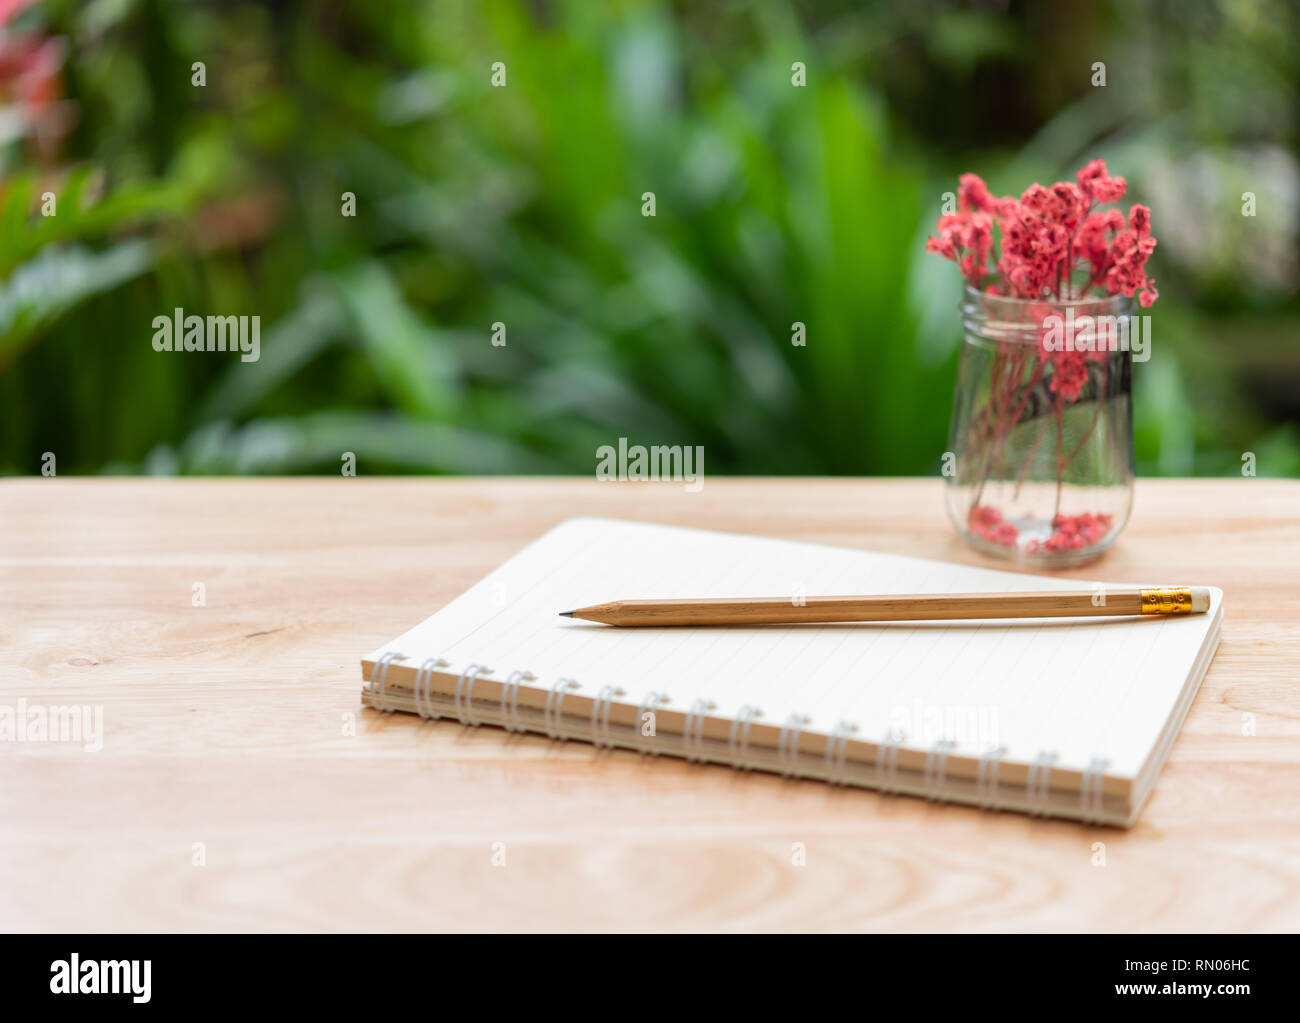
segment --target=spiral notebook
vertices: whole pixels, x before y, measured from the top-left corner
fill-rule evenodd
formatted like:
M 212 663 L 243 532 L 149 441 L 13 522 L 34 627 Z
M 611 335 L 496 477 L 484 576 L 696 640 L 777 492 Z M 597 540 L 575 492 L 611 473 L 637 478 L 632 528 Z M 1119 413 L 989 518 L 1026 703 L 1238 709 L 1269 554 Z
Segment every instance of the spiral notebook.
M 630 522 L 582 518 L 555 527 L 441 610 L 362 660 L 363 703 L 382 711 L 401 711 L 618 748 L 936 799 L 1131 826 L 1154 784 L 1217 646 L 1222 618 L 1222 591 L 1213 588 L 1210 613 L 1195 616 L 699 628 L 622 629 L 558 617 L 566 609 L 619 598 L 762 596 L 1003 591 L 1060 588 L 1060 579 L 1009 573 L 895 555 Z

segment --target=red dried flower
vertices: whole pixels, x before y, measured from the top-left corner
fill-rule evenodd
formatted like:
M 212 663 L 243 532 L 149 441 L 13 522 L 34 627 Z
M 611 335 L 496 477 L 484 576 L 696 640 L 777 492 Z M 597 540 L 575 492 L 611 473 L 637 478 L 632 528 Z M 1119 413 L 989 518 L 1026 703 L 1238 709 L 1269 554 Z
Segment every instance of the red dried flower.
M 1050 377 L 1049 388 L 1052 393 L 1061 393 L 1068 402 L 1077 400 L 1083 386 L 1087 382 L 1088 376 L 1087 365 L 1090 353 L 1086 351 L 1075 351 L 1065 350 L 1048 352 L 1040 349 L 1041 357 L 1052 362 L 1055 370 Z
M 936 228 L 939 236 L 927 238 L 927 251 L 939 254 L 958 263 L 963 275 L 973 287 L 980 287 L 993 246 L 993 211 L 996 202 L 981 179 L 972 173 L 960 177 L 957 196 L 958 212 L 940 217 Z
M 1158 295 L 1152 282 L 1146 277 L 1144 267 L 1147 259 L 1156 246 L 1156 240 L 1149 234 L 1150 218 L 1149 208 L 1135 204 L 1130 210 L 1129 229 L 1118 234 L 1112 245 L 1112 264 L 1106 273 L 1106 287 L 1110 294 L 1123 294 L 1131 298 L 1138 292 L 1139 303 L 1148 308 Z
M 992 212 L 995 201 L 982 179 L 977 175 L 969 173 L 962 175 L 959 179 L 958 204 L 960 209 L 984 213 Z
M 1101 203 L 1114 202 L 1123 197 L 1128 185 L 1123 177 L 1109 177 L 1105 163 L 1100 159 L 1093 159 L 1075 175 L 1082 193 L 1092 200 Z
M 1110 529 L 1114 518 L 1108 513 L 1085 513 L 1073 516 L 1059 514 L 1052 520 L 1053 534 L 1045 541 L 1030 541 L 1025 550 L 1030 553 L 1075 550 L 1100 543 Z
M 1003 520 L 1001 512 L 992 506 L 977 505 L 970 510 L 969 523 L 972 533 L 988 541 L 1006 546 L 1014 545 L 1018 537 L 1018 529 L 1010 523 Z
M 927 239 L 927 250 L 957 262 L 965 279 L 974 287 L 1017 298 L 1075 297 L 1073 283 L 1077 270 L 1088 267 L 1087 291 L 1100 287 L 1110 294 L 1135 295 L 1143 306 L 1150 306 L 1158 296 L 1153 281 L 1145 276 L 1144 263 L 1156 244 L 1150 233 L 1150 210 L 1144 206 L 1132 206 L 1127 225 L 1117 209 L 1094 210 L 1099 203 L 1115 202 L 1126 193 L 1126 179 L 1110 175 L 1103 160 L 1090 160 L 1076 175 L 1078 183 L 1058 182 L 1047 188 L 1035 182 L 1019 197 L 994 197 L 979 176 L 965 173 L 959 180 L 956 212 L 939 218 L 936 237 Z M 1001 246 L 995 260 L 996 278 L 988 283 L 989 261 L 994 254 L 994 227 L 1000 232 Z

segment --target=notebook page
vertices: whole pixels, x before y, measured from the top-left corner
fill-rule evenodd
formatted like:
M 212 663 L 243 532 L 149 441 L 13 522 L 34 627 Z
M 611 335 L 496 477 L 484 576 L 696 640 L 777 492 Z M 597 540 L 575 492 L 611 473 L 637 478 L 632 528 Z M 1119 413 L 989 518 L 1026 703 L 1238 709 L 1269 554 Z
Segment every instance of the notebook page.
M 685 710 L 701 696 L 716 703 L 715 716 L 732 717 L 746 704 L 762 708 L 764 722 L 780 725 L 794 711 L 812 719 L 806 730 L 829 733 L 840 719 L 858 723 L 858 738 L 875 742 L 892 728 L 904 731 L 907 746 L 925 750 L 941 737 L 957 742 L 952 755 L 977 756 L 1001 744 L 1007 760 L 1029 763 L 1043 751 L 1058 753 L 1057 766 L 1082 771 L 1097 755 L 1109 760 L 1108 775 L 1133 778 L 1149 754 L 1186 681 L 1222 599 L 1215 590 L 1210 614 L 1183 617 L 714 628 L 619 629 L 558 617 L 560 611 L 613 599 L 964 592 L 1051 589 L 1084 584 L 871 552 L 611 520 L 574 519 L 555 528 L 427 620 L 375 653 L 396 649 L 417 660 L 439 655 L 456 666 L 485 663 L 499 679 L 515 669 L 531 670 L 544 691 L 561 675 L 575 678 L 586 696 L 608 684 L 622 687 L 633 708 L 652 689 L 668 694 L 672 709 Z

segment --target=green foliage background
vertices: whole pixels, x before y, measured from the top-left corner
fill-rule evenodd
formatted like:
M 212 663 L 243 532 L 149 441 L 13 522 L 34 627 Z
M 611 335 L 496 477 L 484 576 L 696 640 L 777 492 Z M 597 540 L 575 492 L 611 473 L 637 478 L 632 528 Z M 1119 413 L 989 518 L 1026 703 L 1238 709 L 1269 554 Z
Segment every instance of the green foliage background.
M 61 80 L 70 128 L 51 154 L 12 132 L 0 151 L 0 472 L 35 473 L 49 450 L 63 472 L 332 473 L 352 450 L 362 472 L 593 472 L 596 448 L 626 435 L 634 443 L 704 445 L 709 473 L 914 474 L 936 472 L 945 446 L 958 342 L 956 268 L 922 251 L 943 197 L 963 170 L 978 170 L 1000 194 L 1068 176 L 1089 157 L 1102 156 L 1153 209 L 1158 284 L 1153 359 L 1135 370 L 1139 470 L 1150 474 L 1235 473 L 1250 450 L 1262 475 L 1300 475 L 1300 302 L 1297 298 L 1297 16 L 1285 0 L 1098 3 L 697 4 L 450 0 L 446 2 L 170 3 L 159 0 L 49 1 L 24 10 L 7 28 L 67 41 Z M 153 352 L 151 320 L 180 306 L 189 313 L 262 316 L 262 360 Z M 57 216 L 39 215 L 44 190 L 57 193 Z M 506 63 L 507 87 L 490 86 L 492 62 Z M 791 86 L 792 62 L 806 62 L 807 87 Z M 1090 85 L 1094 61 L 1107 63 L 1107 87 Z M 1244 191 L 1257 195 L 1258 217 L 1241 216 Z M 656 193 L 657 216 L 640 215 L 644 191 Z M 790 344 L 792 322 L 806 324 L 806 347 Z M 342 193 L 356 194 L 356 217 L 341 216 Z M 495 321 L 507 324 L 506 347 L 489 342 Z M 207 85 L 191 86 L 193 62 L 205 63 Z

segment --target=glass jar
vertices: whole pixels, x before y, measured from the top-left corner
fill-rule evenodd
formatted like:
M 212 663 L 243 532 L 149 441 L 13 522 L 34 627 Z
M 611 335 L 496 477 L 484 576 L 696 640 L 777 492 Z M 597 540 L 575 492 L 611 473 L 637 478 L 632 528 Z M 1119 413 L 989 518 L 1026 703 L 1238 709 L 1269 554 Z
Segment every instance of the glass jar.
M 1133 299 L 1120 296 L 1072 301 L 1023 300 L 982 293 L 968 286 L 961 306 L 964 335 L 944 472 L 949 516 L 966 541 L 981 552 L 1045 568 L 1076 564 L 1095 558 L 1116 538 L 1128 519 L 1132 502 L 1134 467 L 1130 371 L 1134 353 L 1147 354 L 1149 317 L 1138 317 Z

